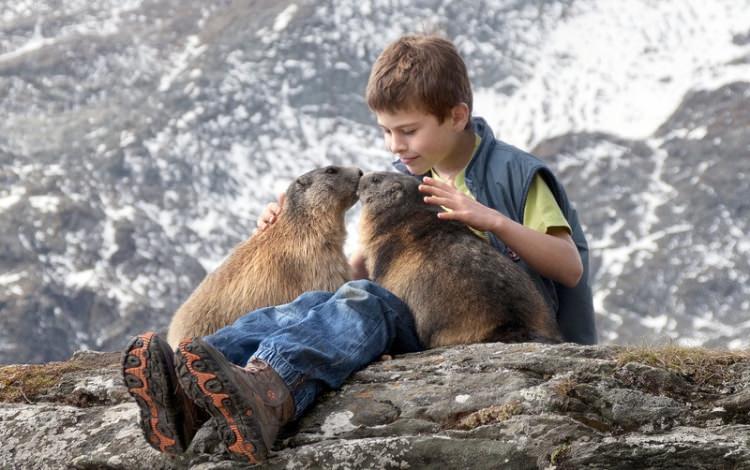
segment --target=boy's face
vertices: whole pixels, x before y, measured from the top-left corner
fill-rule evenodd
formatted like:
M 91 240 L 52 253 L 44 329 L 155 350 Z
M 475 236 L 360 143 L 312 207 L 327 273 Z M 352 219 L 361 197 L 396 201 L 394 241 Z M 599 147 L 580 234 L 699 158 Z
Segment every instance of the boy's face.
M 454 117 L 448 116 L 441 125 L 436 116 L 417 110 L 408 110 L 392 112 L 376 111 L 377 122 L 383 131 L 386 147 L 390 151 L 397 156 L 413 175 L 422 175 L 435 166 L 439 170 L 441 165 L 455 156 L 458 139 L 466 122 L 456 123 Z

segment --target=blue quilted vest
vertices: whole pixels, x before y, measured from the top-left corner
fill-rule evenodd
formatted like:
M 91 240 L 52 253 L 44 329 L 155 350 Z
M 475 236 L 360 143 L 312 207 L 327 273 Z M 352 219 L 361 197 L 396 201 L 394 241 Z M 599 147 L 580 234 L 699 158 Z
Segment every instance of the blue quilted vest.
M 557 320 L 565 341 L 583 344 L 596 344 L 597 340 L 592 295 L 589 279 L 588 245 L 578 219 L 577 213 L 570 203 L 563 187 L 545 164 L 534 156 L 496 139 L 492 131 L 482 118 L 472 118 L 473 131 L 481 137 L 481 142 L 465 172 L 466 185 L 479 203 L 495 209 L 522 224 L 526 198 L 534 175 L 538 173 L 543 177 L 556 199 L 572 230 L 572 237 L 578 249 L 583 265 L 583 274 L 578 284 L 571 289 L 539 275 L 509 250 L 494 234 L 489 233 L 490 241 L 495 248 L 521 265 L 531 276 L 557 315 Z M 392 164 L 401 172 L 410 174 L 404 165 L 397 161 Z

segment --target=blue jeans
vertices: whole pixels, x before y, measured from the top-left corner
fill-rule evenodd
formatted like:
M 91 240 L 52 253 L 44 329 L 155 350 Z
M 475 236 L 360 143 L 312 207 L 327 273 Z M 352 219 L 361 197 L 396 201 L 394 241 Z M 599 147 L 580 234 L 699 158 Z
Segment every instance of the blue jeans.
M 234 323 L 203 339 L 220 351 L 234 364 L 245 366 L 251 358 L 261 359 L 269 364 L 281 377 L 292 392 L 296 409 L 295 418 L 299 418 L 326 387 L 337 388 L 352 374 L 387 352 L 396 354 L 422 350 L 415 329 L 412 316 L 406 304 L 387 290 L 367 280 L 347 282 L 334 293 L 317 291 L 305 293 L 292 302 L 281 306 L 263 308 L 246 314 Z

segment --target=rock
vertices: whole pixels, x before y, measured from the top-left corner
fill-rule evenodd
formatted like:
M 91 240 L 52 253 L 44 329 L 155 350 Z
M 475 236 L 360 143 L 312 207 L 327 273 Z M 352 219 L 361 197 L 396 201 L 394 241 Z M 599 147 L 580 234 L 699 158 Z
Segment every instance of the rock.
M 265 468 L 395 468 L 626 469 L 721 468 L 750 469 L 750 422 L 747 378 L 750 374 L 750 354 L 670 347 L 654 349 L 594 346 L 518 344 L 510 345 L 496 343 L 437 349 L 377 362 L 353 375 L 340 390 L 325 393 L 303 418 L 284 429 Z M 76 353 L 68 362 L 0 368 L 0 462 L 12 468 L 140 469 L 149 468 L 210 470 L 244 468 L 226 455 L 210 420 L 204 425 L 186 453 L 173 459 L 148 447 L 137 423 L 138 411 L 121 382 L 118 353 L 85 353 Z M 718 370 L 714 376 L 700 372 L 705 369 Z M 23 394 L 11 393 L 17 387 L 25 387 Z

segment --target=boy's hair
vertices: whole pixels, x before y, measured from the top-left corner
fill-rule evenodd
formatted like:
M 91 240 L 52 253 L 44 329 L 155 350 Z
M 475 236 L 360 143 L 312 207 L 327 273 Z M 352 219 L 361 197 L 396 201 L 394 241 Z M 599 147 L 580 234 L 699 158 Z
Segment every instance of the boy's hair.
M 462 102 L 468 106 L 470 115 L 472 108 L 472 92 L 465 64 L 453 43 L 446 39 L 435 35 L 406 35 L 388 45 L 373 64 L 366 91 L 367 103 L 371 110 L 392 112 L 415 109 L 434 115 L 441 124 L 450 114 L 452 108 Z

